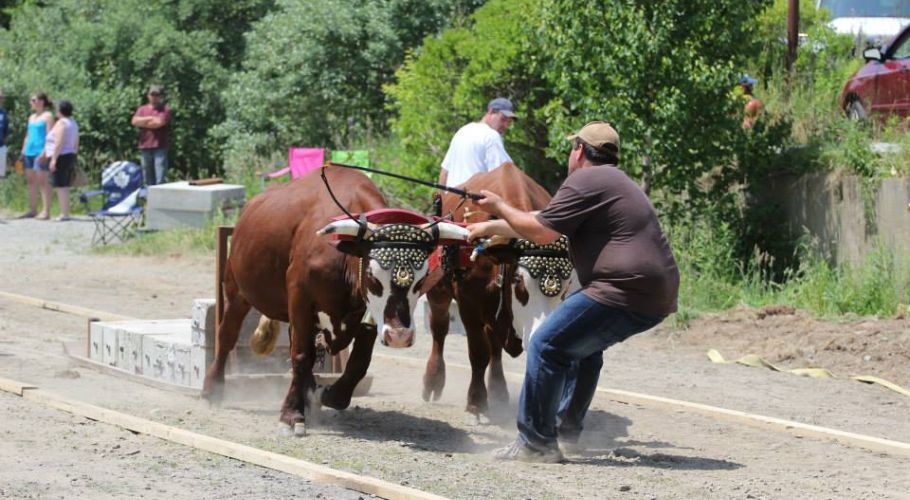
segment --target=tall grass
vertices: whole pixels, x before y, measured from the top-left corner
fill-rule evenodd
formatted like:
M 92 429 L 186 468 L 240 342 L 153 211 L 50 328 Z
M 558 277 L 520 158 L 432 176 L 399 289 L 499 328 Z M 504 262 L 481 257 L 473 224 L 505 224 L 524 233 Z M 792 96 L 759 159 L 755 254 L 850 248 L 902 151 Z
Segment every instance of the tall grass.
M 767 255 L 757 251 L 747 263 L 738 262 L 733 253 L 735 233 L 727 224 L 699 221 L 680 224 L 668 230 L 681 275 L 679 310 L 674 319 L 675 325 L 684 326 L 701 314 L 721 311 L 739 305 L 758 307 L 771 304 L 785 304 L 806 310 L 819 317 L 829 318 L 852 314 L 891 317 L 898 313 L 903 305 L 910 304 L 910 258 L 895 254 L 882 244 L 877 244 L 860 265 L 842 264 L 834 267 L 812 244 L 804 243 L 798 247 L 798 264 L 784 272 L 782 279 L 774 279 L 768 270 L 772 265 Z
M 8 171 L 5 178 L 0 179 L 0 208 L 15 214 L 26 213 L 29 209 L 29 202 L 27 182 L 25 175 Z M 85 206 L 79 202 L 79 195 L 83 192 L 98 188 L 91 185 L 91 179 L 88 187 L 70 188 L 70 212 L 75 215 L 88 213 Z M 56 191 L 51 189 L 51 214 L 59 214 L 59 206 Z M 39 192 L 38 209 L 40 211 L 40 194 Z
M 8 172 L 6 177 L 0 180 L 0 207 L 14 213 L 23 213 L 29 209 L 28 196 L 26 181 L 24 175 L 20 175 L 13 172 Z
M 178 228 L 164 231 L 142 232 L 136 237 L 120 243 L 94 247 L 93 251 L 98 254 L 107 255 L 154 256 L 213 256 L 216 245 L 216 228 L 221 225 L 234 225 L 239 214 L 236 210 L 226 214 L 220 211 L 216 212 L 203 228 Z

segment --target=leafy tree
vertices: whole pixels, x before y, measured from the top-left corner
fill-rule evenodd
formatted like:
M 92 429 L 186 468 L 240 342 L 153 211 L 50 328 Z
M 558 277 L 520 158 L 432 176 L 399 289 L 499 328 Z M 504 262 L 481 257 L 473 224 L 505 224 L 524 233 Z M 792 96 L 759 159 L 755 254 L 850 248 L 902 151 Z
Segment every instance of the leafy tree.
M 736 0 L 673 0 L 651 1 L 626 0 L 577 3 L 565 0 L 544 0 L 544 19 L 539 31 L 540 43 L 548 49 L 538 68 L 557 96 L 546 108 L 552 141 L 592 119 L 604 119 L 614 124 L 622 138 L 622 167 L 656 194 L 655 199 L 670 214 L 684 214 L 710 203 L 712 180 L 733 165 L 733 149 L 743 131 L 740 127 L 739 104 L 729 95 L 752 48 L 754 18 L 765 2 L 743 2 Z M 566 12 L 571 12 L 572 22 L 566 22 Z M 723 183 L 715 185 L 723 196 Z
M 239 68 L 245 50 L 244 35 L 253 24 L 275 8 L 276 0 L 233 0 L 229 1 L 217 0 L 179 0 L 174 6 L 174 18 L 177 29 L 188 32 L 197 31 L 204 31 L 212 33 L 217 37 L 216 48 L 221 65 L 232 70 Z
M 11 15 L 10 13 L 16 9 L 22 2 L 22 0 L 0 0 L 0 24 L 3 28 L 8 29 L 10 24 Z
M 110 160 L 137 158 L 137 131 L 129 125 L 132 113 L 140 103 L 149 83 L 164 84 L 173 115 L 171 158 L 177 172 L 194 176 L 217 167 L 217 146 L 206 139 L 208 128 L 223 117 L 218 92 L 226 75 L 217 58 L 218 36 L 205 30 L 181 31 L 175 25 L 176 14 L 170 4 L 153 4 L 139 0 L 105 1 L 60 0 L 43 6 L 29 1 L 14 11 L 10 31 L 0 31 L 0 72 L 6 76 L 9 101 L 15 101 L 18 141 L 23 133 L 28 94 L 37 90 L 47 91 L 53 99 L 67 98 L 75 104 L 75 117 L 80 123 L 82 164 L 96 170 Z
M 474 0 L 331 0 L 316 2 L 309 0 L 280 0 L 275 10 L 256 23 L 246 37 L 247 50 L 241 71 L 235 73 L 223 95 L 228 112 L 226 121 L 213 131 L 213 136 L 227 145 L 227 165 L 243 170 L 250 159 L 295 145 L 319 145 L 345 147 L 364 137 L 384 134 L 388 112 L 381 86 L 392 79 L 395 70 L 403 61 L 406 50 L 423 39 L 426 34 L 435 32 L 460 12 L 470 11 L 478 2 Z
M 554 190 L 563 172 L 557 161 L 545 155 L 548 142 L 548 127 L 540 111 L 554 95 L 543 83 L 541 74 L 535 71 L 534 61 L 544 56 L 534 37 L 533 27 L 539 25 L 541 17 L 540 3 L 521 0 L 492 0 L 476 11 L 471 17 L 469 25 L 450 29 L 438 36 L 430 36 L 397 73 L 397 82 L 386 87 L 395 115 L 391 121 L 393 133 L 401 139 L 402 149 L 400 170 L 421 178 L 435 179 L 450 141 L 457 129 L 469 121 L 476 121 L 484 114 L 486 105 L 492 97 L 505 96 L 517 104 L 519 116 L 504 136 L 505 147 L 516 163 L 549 188 Z M 416 205 L 429 198 L 428 191 L 416 190 L 410 201 Z
M 756 18 L 755 22 L 758 47 L 754 53 L 752 65 L 756 68 L 759 77 L 765 82 L 769 81 L 776 75 L 784 71 L 787 48 L 787 25 L 789 6 L 789 0 L 773 0 Z M 811 47 L 828 40 L 820 40 L 816 29 L 825 27 L 825 23 L 830 19 L 830 13 L 824 8 L 816 9 L 816 0 L 800 0 L 799 32 L 810 34 L 808 42 Z
M 391 127 L 403 143 L 402 169 L 424 176 L 435 176 L 451 135 L 465 122 L 479 117 L 488 98 L 499 93 L 515 100 L 521 116 L 505 136 L 507 150 L 532 176 L 552 189 L 564 174 L 562 165 L 568 150 L 565 134 L 596 118 L 613 122 L 623 139 L 622 162 L 625 170 L 644 184 L 667 209 L 678 214 L 709 203 L 712 195 L 723 196 L 727 183 L 714 179 L 734 165 L 734 151 L 743 133 L 740 126 L 739 106 L 730 94 L 754 46 L 754 18 L 768 2 L 742 2 L 734 0 L 632 0 L 581 2 L 554 0 L 492 0 L 476 11 L 468 27 L 450 29 L 438 37 L 430 37 L 399 73 L 396 84 L 386 87 L 396 114 Z

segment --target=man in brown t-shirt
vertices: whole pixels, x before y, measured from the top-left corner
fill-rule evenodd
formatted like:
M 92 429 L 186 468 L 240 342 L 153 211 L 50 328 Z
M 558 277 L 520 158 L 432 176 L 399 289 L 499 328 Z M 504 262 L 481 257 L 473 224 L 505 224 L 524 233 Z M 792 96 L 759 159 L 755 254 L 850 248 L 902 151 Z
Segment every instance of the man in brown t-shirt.
M 671 249 L 661 229 L 655 212 L 645 193 L 618 168 L 620 142 L 617 132 L 606 122 L 592 122 L 568 138 L 574 142 L 568 161 L 568 177 L 545 209 L 538 213 L 523 212 L 508 205 L 498 196 L 485 190 L 480 205 L 500 220 L 469 225 L 471 239 L 497 235 L 525 238 L 539 244 L 550 244 L 564 234 L 569 238 L 571 255 L 582 289 L 563 301 L 532 335 L 527 351 L 526 374 L 519 402 L 518 437 L 513 443 L 495 452 L 495 458 L 556 463 L 563 458 L 557 443 L 573 449 L 580 434 L 584 417 L 594 395 L 603 361 L 602 352 L 610 346 L 655 326 L 676 309 L 679 275 Z
M 139 129 L 139 147 L 144 178 L 146 185 L 160 184 L 165 182 L 168 163 L 167 153 L 169 144 L 170 112 L 168 107 L 163 101 L 163 87 L 156 85 L 151 85 L 147 93 L 148 103 L 138 108 L 132 117 L 131 124 Z

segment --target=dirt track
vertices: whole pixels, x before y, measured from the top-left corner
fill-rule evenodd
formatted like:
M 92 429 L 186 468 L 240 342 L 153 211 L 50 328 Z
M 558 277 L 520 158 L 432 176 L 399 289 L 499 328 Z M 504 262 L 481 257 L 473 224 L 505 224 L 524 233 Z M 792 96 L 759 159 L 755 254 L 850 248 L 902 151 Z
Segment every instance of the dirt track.
M 0 376 L 22 380 L 86 401 L 174 425 L 457 498 L 708 498 L 910 498 L 910 460 L 833 443 L 760 430 L 695 415 L 595 399 L 584 440 L 590 451 L 565 465 L 496 464 L 489 461 L 487 451 L 513 437 L 515 408 L 506 408 L 493 425 L 475 425 L 463 413 L 466 374 L 451 367 L 443 400 L 429 405 L 420 399 L 420 365 L 377 357 L 372 366 L 374 389 L 345 412 L 324 411 L 322 424 L 303 439 L 280 438 L 275 433 L 279 400 L 249 401 L 216 410 L 197 400 L 73 366 L 63 355 L 58 340 L 82 338 L 85 320 L 0 300 Z M 847 380 L 815 380 L 739 366 L 710 364 L 704 356 L 706 347 L 715 347 L 731 359 L 751 351 L 783 364 L 801 365 L 801 358 L 786 359 L 779 350 L 758 351 L 769 337 L 830 340 L 819 332 L 834 331 L 847 342 L 849 330 L 889 332 L 885 336 L 907 345 L 907 322 L 867 322 L 844 326 L 811 321 L 802 316 L 757 319 L 751 310 L 698 320 L 689 332 L 651 331 L 607 352 L 601 385 L 698 402 L 910 442 L 910 398 Z M 145 492 L 160 498 L 177 491 L 198 498 L 326 497 L 357 498 L 353 492 L 310 485 L 297 478 L 163 443 L 5 396 L 1 398 L 0 497 L 124 498 Z M 132 258 L 94 255 L 86 251 L 90 227 L 83 222 L 0 221 L 0 289 L 143 318 L 187 317 L 192 298 L 212 296 L 212 264 L 205 258 Z M 905 383 L 899 363 L 880 363 L 870 360 L 839 364 L 850 375 L 856 367 Z M 415 348 L 395 352 L 377 345 L 376 353 L 425 359 L 430 339 L 421 335 Z M 453 337 L 447 344 L 449 362 L 466 363 L 464 338 Z M 523 357 L 508 363 L 507 371 L 522 372 Z M 825 352 L 823 346 L 805 344 L 803 352 Z M 141 452 L 123 458 L 120 449 Z

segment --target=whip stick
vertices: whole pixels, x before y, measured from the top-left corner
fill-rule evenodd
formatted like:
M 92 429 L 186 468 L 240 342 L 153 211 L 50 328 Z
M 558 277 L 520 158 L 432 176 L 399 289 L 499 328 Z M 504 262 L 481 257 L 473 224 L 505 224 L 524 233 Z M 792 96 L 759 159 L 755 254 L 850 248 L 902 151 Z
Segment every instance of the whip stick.
M 465 198 L 469 198 L 473 200 L 479 200 L 485 197 L 478 193 L 473 193 L 459 188 L 446 186 L 439 184 L 435 182 L 418 179 L 386 171 L 365 167 L 334 162 L 328 162 L 325 167 L 335 166 L 363 171 L 391 177 L 406 181 L 431 187 L 458 195 Z

